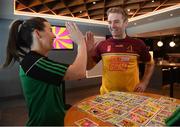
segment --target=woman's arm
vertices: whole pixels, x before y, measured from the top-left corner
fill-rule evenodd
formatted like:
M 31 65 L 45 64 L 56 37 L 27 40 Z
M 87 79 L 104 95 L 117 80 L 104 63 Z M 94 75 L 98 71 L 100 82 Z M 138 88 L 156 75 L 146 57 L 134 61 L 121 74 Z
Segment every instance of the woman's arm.
M 86 75 L 87 56 L 87 53 L 85 41 L 83 35 L 79 29 L 76 25 L 75 23 L 68 23 L 70 22 L 66 23 L 66 26 L 70 34 L 71 39 L 78 45 L 78 50 L 76 58 L 72 65 L 69 66 L 64 77 L 65 80 L 72 80 L 84 78 Z

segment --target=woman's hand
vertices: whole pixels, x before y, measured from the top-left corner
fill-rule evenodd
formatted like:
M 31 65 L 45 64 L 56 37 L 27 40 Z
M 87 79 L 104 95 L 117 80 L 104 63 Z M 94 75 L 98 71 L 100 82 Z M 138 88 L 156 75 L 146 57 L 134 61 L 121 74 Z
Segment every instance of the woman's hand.
M 65 24 L 67 29 L 70 34 L 70 38 L 78 45 L 82 44 L 83 42 L 84 44 L 85 39 L 84 41 L 84 37 L 82 33 L 79 29 L 75 23 L 71 22 L 66 22 L 66 24 Z

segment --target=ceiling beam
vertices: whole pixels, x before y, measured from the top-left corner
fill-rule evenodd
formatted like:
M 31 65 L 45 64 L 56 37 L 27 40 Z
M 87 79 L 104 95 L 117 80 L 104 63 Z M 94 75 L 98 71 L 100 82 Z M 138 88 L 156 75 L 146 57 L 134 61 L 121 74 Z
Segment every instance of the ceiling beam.
M 83 17 L 87 17 L 87 12 L 81 12 L 83 13 L 78 13 L 74 15 L 79 18 Z
M 29 7 L 24 3 L 23 3 L 18 0 L 15 1 L 22 4 L 22 5 L 28 7 L 26 8 L 35 13 L 37 12 L 35 11 Z
M 31 0 L 28 6 L 29 7 L 31 7 L 41 5 L 42 2 L 38 0 Z
M 84 3 L 84 0 L 70 0 L 72 1 L 68 0 L 64 0 L 64 1 L 68 1 L 69 3 L 68 2 L 68 7 L 76 6 L 81 5 L 85 4 Z
M 40 11 L 40 13 L 45 12 L 51 11 L 49 12 L 53 13 L 51 14 L 58 15 L 53 11 L 45 4 L 43 0 L 38 0 L 42 3 L 43 7 Z M 48 2 L 50 1 L 46 1 L 46 3 Z
M 20 11 L 20 10 L 26 9 L 26 8 L 29 8 L 21 3 L 18 3 L 17 1 L 16 2 L 17 2 L 16 4 L 17 6 L 16 6 L 16 10 Z M 17 3 L 18 3 L 18 4 Z
M 106 7 L 111 7 L 123 5 L 123 0 L 107 0 L 106 3 Z
M 88 10 L 91 10 L 103 8 L 104 4 L 103 2 L 99 2 L 99 3 L 94 4 L 96 5 L 93 4 L 88 7 Z
M 132 18 L 138 13 L 142 6 L 143 7 L 145 5 L 146 1 L 144 1 L 142 5 L 139 5 L 139 7 L 131 17 Z
M 69 12 L 72 17 L 74 17 L 73 13 L 71 11 L 68 6 L 65 2 L 65 0 L 62 0 L 62 1 L 64 4 L 66 8 Z
M 89 13 L 87 7 L 86 1 L 84 0 L 83 0 L 84 2 L 84 7 L 85 7 L 88 19 L 90 19 Z
M 56 10 L 64 8 L 66 8 L 65 4 L 63 2 L 59 2 L 56 4 L 55 5 L 52 9 L 52 10 Z
M 159 8 L 165 4 L 168 0 L 164 0 L 160 5 L 153 10 L 154 11 L 158 10 Z

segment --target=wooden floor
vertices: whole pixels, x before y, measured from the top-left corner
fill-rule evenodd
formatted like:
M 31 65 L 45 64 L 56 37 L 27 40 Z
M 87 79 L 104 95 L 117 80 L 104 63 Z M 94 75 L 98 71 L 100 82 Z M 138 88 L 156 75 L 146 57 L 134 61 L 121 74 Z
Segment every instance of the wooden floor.
M 19 96 L 21 97 L 15 97 L 0 101 L 0 125 L 6 125 L 11 126 L 15 125 L 18 126 L 24 126 L 27 119 L 27 111 L 25 103 L 23 97 Z M 71 89 L 66 90 L 66 103 L 73 105 L 74 104 L 87 97 L 99 94 L 99 86 L 88 86 L 84 87 Z M 169 94 L 169 88 L 167 87 L 163 87 L 162 89 L 157 91 L 157 90 L 148 89 L 146 92 L 154 93 L 163 95 L 168 96 Z M 174 97 L 180 99 L 180 85 L 176 85 L 174 89 Z

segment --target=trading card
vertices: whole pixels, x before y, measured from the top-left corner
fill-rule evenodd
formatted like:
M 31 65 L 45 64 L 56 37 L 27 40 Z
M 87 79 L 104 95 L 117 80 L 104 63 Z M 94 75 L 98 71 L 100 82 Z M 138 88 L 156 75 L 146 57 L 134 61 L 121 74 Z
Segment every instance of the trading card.
M 84 119 L 81 119 L 75 122 L 75 124 L 79 126 L 80 127 L 97 127 L 98 125 L 98 124 L 91 120 L 87 118 L 82 118 Z
M 125 117 L 128 119 L 132 121 L 141 125 L 144 125 L 147 121 L 148 119 L 139 115 L 138 115 L 134 113 L 130 113 Z
M 119 105 L 114 108 L 119 108 L 117 109 L 121 110 L 129 111 L 136 107 L 128 105 L 123 104 L 119 104 Z
M 94 115 L 97 115 L 103 112 L 102 110 L 95 108 L 89 108 L 91 109 L 87 110 L 88 112 Z
M 154 127 L 159 126 L 164 126 L 166 125 L 157 121 L 152 120 L 148 122 L 145 126 L 150 126 Z
M 105 111 L 111 108 L 111 106 L 108 106 L 103 104 L 99 104 L 95 106 L 95 108 Z
M 124 103 L 124 101 L 120 99 L 116 98 L 114 98 L 114 102 L 118 104 L 120 104 Z
M 166 107 L 162 110 L 165 110 L 172 113 L 177 109 L 177 106 L 176 105 L 172 105 L 170 106 L 164 106 Z
M 97 114 L 97 117 L 102 120 L 107 120 L 113 117 L 113 115 L 109 113 L 104 112 L 100 114 Z
M 105 104 L 104 105 L 113 107 L 117 106 L 117 103 L 116 103 L 112 101 L 105 101 L 101 104 Z
M 121 121 L 116 124 L 118 126 L 138 126 L 138 124 L 137 123 L 132 121 L 128 119 L 121 119 L 123 120 L 119 120 Z
M 149 107 L 148 108 L 148 111 L 155 112 L 156 112 L 163 108 L 161 105 L 162 104 L 159 104 L 151 102 L 146 102 L 145 106 Z M 143 107 L 143 106 L 142 105 L 142 107 Z
M 161 97 L 159 100 L 159 101 L 164 102 L 168 101 L 171 102 L 176 102 L 176 99 L 175 98 L 165 97 Z
M 157 99 L 149 97 L 149 99 L 148 97 L 145 101 L 146 103 L 149 102 L 153 102 L 157 100 Z
M 117 96 L 116 99 L 122 100 L 124 102 L 129 101 L 127 100 L 131 99 L 125 96 Z
M 81 102 L 81 103 L 77 105 L 77 107 L 83 110 L 87 110 L 96 105 L 98 103 L 96 103 L 92 101 L 83 101 L 85 102 Z
M 98 97 L 98 96 L 92 100 L 95 102 L 101 103 L 105 101 L 107 100 L 102 97 Z
M 124 103 L 125 104 L 130 106 L 134 106 L 134 107 L 140 104 L 139 103 L 139 102 L 135 101 L 137 100 L 132 100 L 132 99 Z
M 105 94 L 103 95 L 99 95 L 98 97 L 105 100 L 112 100 L 115 99 L 110 96 L 107 95 L 109 94 Z
M 147 118 L 151 118 L 155 113 L 153 114 L 152 112 L 143 110 L 144 109 L 138 108 L 140 109 L 135 109 L 137 110 L 133 111 L 132 112 L 140 115 Z
M 159 111 L 159 108 L 157 108 L 150 106 L 146 105 L 143 105 L 139 107 L 141 107 L 141 108 L 147 111 L 149 111 L 155 113 Z
M 160 111 L 158 114 L 163 115 L 167 117 L 168 117 L 172 115 L 172 112 L 169 112 L 165 110 Z
M 156 114 L 153 118 L 153 120 L 157 121 L 161 123 L 165 123 L 165 118 L 166 120 L 167 116 L 159 115 L 161 114 Z
M 164 105 L 170 105 L 175 102 L 176 102 L 176 99 L 168 97 L 162 97 L 159 99 L 159 103 L 163 104 Z
M 117 115 L 113 115 L 113 117 L 107 120 L 109 122 L 115 125 L 119 122 L 121 122 L 119 121 L 123 119 L 123 118 Z
M 145 102 L 145 100 L 141 99 L 143 100 L 137 99 L 136 99 L 132 102 L 138 105 L 139 104 L 141 104 Z
M 109 110 L 107 111 L 113 114 L 119 115 L 120 116 L 126 113 L 127 113 L 127 111 L 120 109 L 116 108 L 112 108 Z

